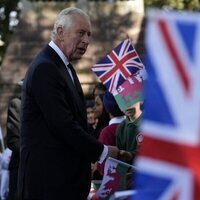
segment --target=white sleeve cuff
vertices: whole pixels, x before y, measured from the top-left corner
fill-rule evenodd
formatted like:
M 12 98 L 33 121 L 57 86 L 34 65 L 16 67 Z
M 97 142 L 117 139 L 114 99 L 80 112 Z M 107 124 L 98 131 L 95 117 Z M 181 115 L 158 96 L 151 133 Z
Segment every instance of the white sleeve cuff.
M 101 164 L 102 164 L 106 157 L 107 157 L 108 151 L 108 147 L 105 145 L 104 144 L 104 148 L 102 153 L 99 159 L 98 163 Z

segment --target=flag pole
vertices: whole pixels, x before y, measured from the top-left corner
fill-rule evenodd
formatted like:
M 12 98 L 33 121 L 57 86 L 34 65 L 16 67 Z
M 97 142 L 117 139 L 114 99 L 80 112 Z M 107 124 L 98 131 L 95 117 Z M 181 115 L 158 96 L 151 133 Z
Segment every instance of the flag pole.
M 127 163 L 124 162 L 111 157 L 108 157 L 109 160 L 112 160 L 126 166 L 135 170 L 136 170 L 136 167 Z

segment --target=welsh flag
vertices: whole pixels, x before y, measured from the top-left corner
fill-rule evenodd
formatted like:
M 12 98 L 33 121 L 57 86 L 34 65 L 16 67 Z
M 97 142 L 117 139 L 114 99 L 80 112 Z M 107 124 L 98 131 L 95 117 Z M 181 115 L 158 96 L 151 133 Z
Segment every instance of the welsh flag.
M 139 101 L 143 101 L 143 75 L 141 75 L 138 71 L 138 73 L 129 77 L 123 84 L 119 86 L 115 92 L 113 94 L 117 103 L 122 111 L 125 111 L 126 109 L 134 104 Z
M 109 200 L 110 196 L 115 192 L 117 191 L 126 190 L 127 188 L 127 179 L 126 177 L 127 173 L 133 171 L 134 167 L 133 166 L 118 160 L 109 157 L 106 161 L 105 163 L 103 180 L 102 181 L 100 186 L 95 192 L 95 188 L 94 187 L 92 188 L 91 186 L 91 191 L 88 197 L 88 200 Z

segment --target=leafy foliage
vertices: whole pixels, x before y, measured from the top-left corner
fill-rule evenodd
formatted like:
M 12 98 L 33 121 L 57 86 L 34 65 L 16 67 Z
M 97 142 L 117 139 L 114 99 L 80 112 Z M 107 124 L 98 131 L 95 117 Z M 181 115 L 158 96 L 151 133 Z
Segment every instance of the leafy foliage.
M 200 9 L 200 1 L 198 0 L 144 0 L 145 8 L 152 7 L 152 6 L 158 8 L 171 9 L 184 10 L 195 11 L 199 11 Z
M 18 18 L 19 14 L 19 5 L 18 7 L 19 0 L 1 0 L 0 3 L 0 38 L 1 42 L 0 49 L 0 63 L 1 65 L 3 55 L 9 42 L 10 37 L 12 33 L 11 18 L 11 12 L 12 14 L 14 10 L 17 15 L 16 17 Z

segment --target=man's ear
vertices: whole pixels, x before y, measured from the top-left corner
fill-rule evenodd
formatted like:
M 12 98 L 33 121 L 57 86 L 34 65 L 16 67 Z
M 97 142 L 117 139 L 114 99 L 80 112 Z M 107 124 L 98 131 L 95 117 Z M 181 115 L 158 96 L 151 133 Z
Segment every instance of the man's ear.
M 64 41 L 64 32 L 62 27 L 57 27 L 57 32 L 58 38 L 60 41 Z

